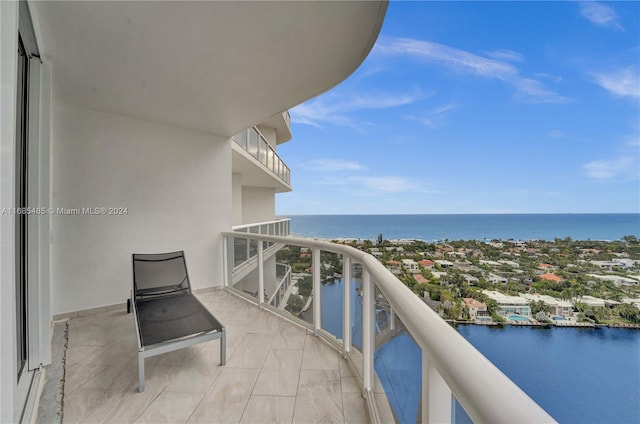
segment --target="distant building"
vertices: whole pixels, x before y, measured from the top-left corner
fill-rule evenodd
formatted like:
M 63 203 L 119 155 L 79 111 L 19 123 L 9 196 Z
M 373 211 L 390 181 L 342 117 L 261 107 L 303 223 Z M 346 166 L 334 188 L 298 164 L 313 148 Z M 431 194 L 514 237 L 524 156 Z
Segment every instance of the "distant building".
M 471 298 L 463 298 L 464 306 L 468 311 L 471 320 L 482 322 L 486 322 L 491 320 L 491 318 L 488 310 L 486 304 L 475 299 Z
M 557 283 L 562 281 L 562 278 L 552 273 L 547 273 L 539 275 L 539 278 L 545 280 L 552 281 Z
M 426 260 L 426 259 L 418 262 L 419 265 L 428 270 L 430 270 L 434 268 L 434 262 L 430 260 Z
M 637 279 L 624 277 L 616 275 L 606 275 L 590 274 L 586 274 L 587 276 L 603 281 L 609 281 L 613 283 L 616 287 L 627 286 L 635 286 L 640 285 L 640 283 Z
M 508 260 L 499 260 L 498 263 L 507 265 L 513 268 L 519 268 L 520 266 L 521 265 L 517 262 Z
M 428 281 L 425 277 L 418 273 L 414 273 L 416 274 L 412 274 L 412 276 L 416 281 L 418 283 L 428 283 Z
M 479 279 L 469 274 L 462 274 L 463 278 L 464 278 L 466 283 L 471 286 L 477 286 L 478 282 L 479 284 Z
M 499 313 L 506 316 L 515 314 L 524 316 L 531 317 L 531 310 L 527 299 L 517 296 L 509 296 L 496 291 L 483 290 L 483 293 L 491 299 L 497 302 L 499 309 Z
M 568 301 L 555 298 L 547 295 L 533 294 L 520 294 L 520 296 L 530 301 L 541 301 L 550 307 L 552 315 L 561 316 L 567 318 L 573 316 L 573 304 Z
M 487 281 L 488 281 L 493 284 L 501 283 L 502 284 L 506 284 L 508 280 L 507 278 L 491 273 L 487 276 Z
M 454 263 L 447 260 L 436 260 L 435 263 L 436 263 L 442 268 L 446 268 L 453 267 L 454 265 Z
M 419 272 L 419 268 L 418 263 L 417 263 L 412 259 L 402 259 L 402 263 L 403 267 L 407 272 L 414 273 Z

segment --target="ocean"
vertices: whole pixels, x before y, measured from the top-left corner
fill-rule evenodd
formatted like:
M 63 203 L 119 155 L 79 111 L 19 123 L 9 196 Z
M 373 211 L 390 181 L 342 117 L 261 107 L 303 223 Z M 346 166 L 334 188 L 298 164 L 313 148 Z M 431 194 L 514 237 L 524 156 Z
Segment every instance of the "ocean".
M 479 350 L 560 423 L 601 424 L 634 424 L 640 422 L 640 330 L 599 328 L 595 329 L 510 327 L 498 328 L 460 324 L 457 328 L 461 335 Z M 295 235 L 328 239 L 350 238 L 375 240 L 380 233 L 386 239 L 454 240 L 515 239 L 523 240 L 564 238 L 569 237 L 576 240 L 617 240 L 626 235 L 640 236 L 640 214 L 547 214 L 543 215 L 369 215 L 291 216 L 291 232 Z M 399 421 L 408 423 L 415 422 L 420 394 L 421 356 L 420 349 L 407 334 L 403 333 L 376 350 L 375 367 Z M 337 280 L 332 284 L 323 284 L 322 327 L 338 337 L 342 334 L 341 306 L 342 302 L 342 280 Z M 455 409 L 455 423 L 470 422 L 458 404 Z M 357 348 L 360 340 L 358 325 L 354 325 L 352 337 Z M 356 302 L 352 307 L 352 322 L 357 323 L 359 306 Z M 353 280 L 354 291 L 360 281 Z M 351 301 L 359 298 L 354 294 Z
M 627 235 L 640 236 L 640 214 L 630 213 L 626 214 L 454 214 L 430 215 L 291 215 L 291 234 L 307 237 L 331 239 L 346 238 L 375 240 L 381 233 L 386 240 L 401 239 L 417 239 L 431 242 L 441 240 L 490 240 L 495 239 L 534 240 L 550 240 L 569 237 L 575 240 L 618 240 Z

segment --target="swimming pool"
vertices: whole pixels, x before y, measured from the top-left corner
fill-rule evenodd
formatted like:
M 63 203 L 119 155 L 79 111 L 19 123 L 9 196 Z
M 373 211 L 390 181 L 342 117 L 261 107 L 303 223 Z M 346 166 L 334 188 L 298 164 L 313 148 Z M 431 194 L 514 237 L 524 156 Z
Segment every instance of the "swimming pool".
M 552 318 L 551 316 L 552 320 L 565 320 L 567 319 L 561 316 L 552 316 Z
M 509 318 L 508 319 L 512 321 L 531 321 L 526 317 L 518 315 L 511 315 L 507 317 Z

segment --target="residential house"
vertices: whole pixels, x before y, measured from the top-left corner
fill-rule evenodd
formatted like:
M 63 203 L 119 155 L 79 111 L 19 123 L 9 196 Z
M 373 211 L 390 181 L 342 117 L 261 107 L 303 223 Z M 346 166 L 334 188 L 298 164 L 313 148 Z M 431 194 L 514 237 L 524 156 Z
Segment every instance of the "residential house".
M 528 300 L 518 296 L 514 296 L 506 295 L 496 291 L 483 290 L 483 293 L 490 298 L 497 302 L 499 309 L 498 313 L 504 316 L 514 315 L 513 314 L 531 317 L 531 311 Z
M 412 259 L 402 259 L 402 265 L 405 270 L 410 273 L 414 273 L 419 272 L 419 267 L 417 262 L 416 262 Z
M 486 304 L 475 299 L 471 298 L 463 298 L 463 306 L 468 310 L 469 314 L 471 320 L 481 322 L 485 322 L 492 321 Z
M 541 279 L 558 283 L 562 281 L 562 278 L 552 273 L 545 273 L 538 276 Z

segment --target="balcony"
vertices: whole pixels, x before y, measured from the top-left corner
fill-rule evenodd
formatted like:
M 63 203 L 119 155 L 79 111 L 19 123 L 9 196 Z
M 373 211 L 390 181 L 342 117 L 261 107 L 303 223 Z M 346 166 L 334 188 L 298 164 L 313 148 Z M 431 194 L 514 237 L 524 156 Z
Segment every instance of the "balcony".
M 336 349 L 344 356 L 352 370 L 360 391 L 365 397 L 371 422 L 388 422 L 390 415 L 397 422 L 458 422 L 468 417 L 474 422 L 505 422 L 532 423 L 555 422 L 552 418 L 508 378 L 426 305 L 372 256 L 349 246 L 309 239 L 229 232 L 224 234 L 228 275 L 227 289 L 265 309 L 280 315 L 304 327 Z M 236 239 L 252 245 L 255 258 L 252 272 L 244 273 L 242 287 L 252 286 L 252 290 L 239 290 L 235 252 Z M 272 263 L 290 267 L 285 294 L 274 307 L 273 296 L 264 295 L 272 274 Z M 276 253 L 265 254 L 276 246 Z
M 233 138 L 233 172 L 241 173 L 243 176 L 243 184 L 258 187 L 272 187 L 278 192 L 291 191 L 290 180 L 290 170 L 256 127 L 252 127 L 237 134 Z M 265 174 L 272 178 L 264 178 Z
M 63 407 L 63 422 L 92 422 L 131 423 L 135 422 L 228 423 L 285 422 L 290 423 L 331 422 L 368 422 L 367 407 L 348 364 L 338 351 L 302 328 L 223 290 L 215 290 L 198 294 L 199 298 L 227 327 L 227 365 L 219 366 L 219 346 L 217 341 L 203 344 L 147 359 L 146 390 L 142 393 L 137 392 L 137 348 L 133 317 L 120 310 L 84 317 L 75 317 L 68 320 L 68 346 L 66 354 Z

